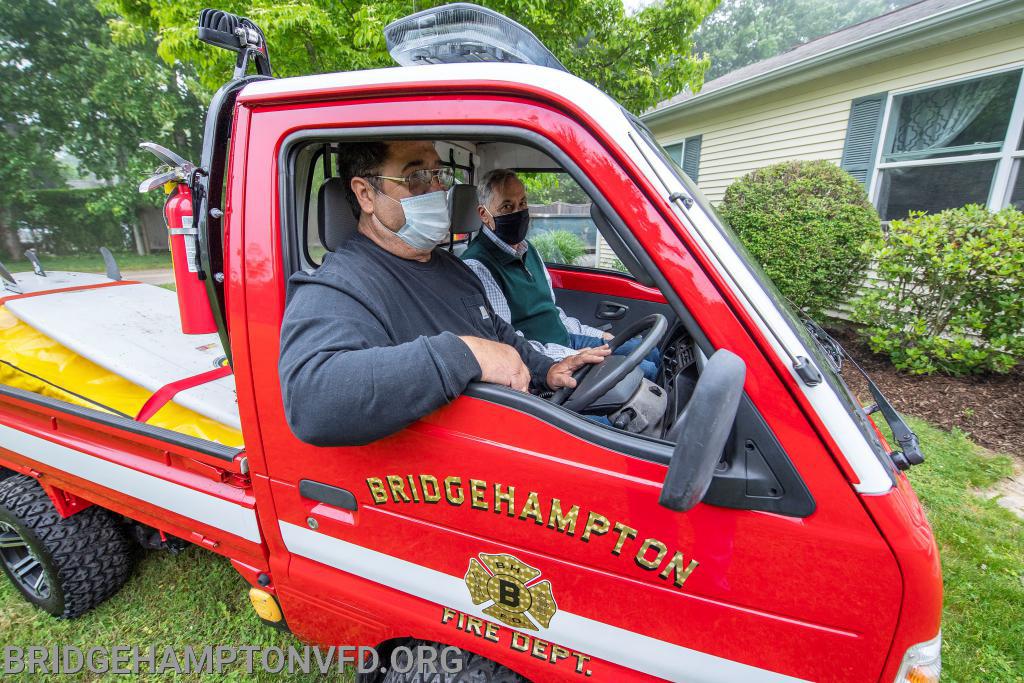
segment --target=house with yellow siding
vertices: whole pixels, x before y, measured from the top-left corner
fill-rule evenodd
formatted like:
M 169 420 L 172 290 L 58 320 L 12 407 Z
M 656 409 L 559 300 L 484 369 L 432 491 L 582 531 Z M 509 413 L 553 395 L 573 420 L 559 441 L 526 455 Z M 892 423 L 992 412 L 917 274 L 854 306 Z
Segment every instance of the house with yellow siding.
M 698 94 L 683 93 L 660 104 L 641 118 L 712 203 L 718 203 L 732 181 L 755 169 L 786 160 L 827 160 L 843 167 L 863 183 L 884 220 L 902 218 L 911 210 L 935 211 L 980 202 L 995 210 L 1011 204 L 1024 209 L 1024 0 L 924 0 L 809 42 L 706 83 Z

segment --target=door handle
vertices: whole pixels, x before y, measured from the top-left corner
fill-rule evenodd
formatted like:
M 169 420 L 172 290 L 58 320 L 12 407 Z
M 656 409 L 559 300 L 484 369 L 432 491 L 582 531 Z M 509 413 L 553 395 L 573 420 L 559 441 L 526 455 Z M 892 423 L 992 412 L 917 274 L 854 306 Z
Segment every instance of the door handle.
M 302 497 L 320 502 L 346 510 L 357 511 L 357 501 L 353 493 L 345 489 L 310 480 L 304 479 L 299 482 L 299 492 Z
M 598 305 L 596 317 L 605 320 L 620 320 L 625 316 L 629 309 L 627 305 L 620 304 L 616 302 L 608 301 L 601 301 Z

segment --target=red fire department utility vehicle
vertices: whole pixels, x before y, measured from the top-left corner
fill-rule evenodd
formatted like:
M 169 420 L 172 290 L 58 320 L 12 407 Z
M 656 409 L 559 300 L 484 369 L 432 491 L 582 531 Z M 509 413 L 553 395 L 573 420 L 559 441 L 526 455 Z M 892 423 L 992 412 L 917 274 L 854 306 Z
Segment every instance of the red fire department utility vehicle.
M 401 67 L 274 80 L 263 33 L 247 19 L 206 9 L 200 19 L 200 38 L 239 53 L 234 78 L 213 97 L 197 167 L 159 151 L 188 199 L 168 210 L 180 289 L 200 282 L 208 296 L 181 299 L 182 307 L 207 306 L 233 371 L 244 448 L 225 445 L 9 386 L 0 386 L 0 554 L 5 570 L 27 599 L 58 616 L 75 617 L 114 593 L 127 578 L 129 538 L 158 546 L 188 541 L 227 558 L 248 582 L 261 617 L 282 622 L 306 643 L 391 647 L 411 641 L 462 648 L 493 680 L 762 680 L 927 681 L 939 677 L 941 574 L 933 533 L 902 469 L 921 460 L 915 438 L 879 392 L 868 409 L 856 402 L 837 372 L 842 349 L 784 304 L 730 232 L 640 121 L 599 90 L 568 73 L 528 31 L 495 13 L 462 3 L 415 14 L 387 27 L 388 45 Z M 428 138 L 462 181 L 450 194 L 454 233 L 477 230 L 472 182 L 494 167 L 557 175 L 586 193 L 593 249 L 618 259 L 625 271 L 550 264 L 558 302 L 569 314 L 618 334 L 612 344 L 640 335 L 640 352 L 607 360 L 568 396 L 530 395 L 483 383 L 399 433 L 362 446 L 319 447 L 300 442 L 286 423 L 278 374 L 279 338 L 289 275 L 312 268 L 351 233 L 351 213 L 336 171 L 344 142 Z M 657 345 L 664 359 L 657 383 L 644 380 L 636 366 Z M 899 448 L 888 446 L 867 414 L 877 409 L 892 426 Z M 209 319 L 188 309 L 182 316 L 204 330 Z M 606 414 L 613 427 L 586 418 Z

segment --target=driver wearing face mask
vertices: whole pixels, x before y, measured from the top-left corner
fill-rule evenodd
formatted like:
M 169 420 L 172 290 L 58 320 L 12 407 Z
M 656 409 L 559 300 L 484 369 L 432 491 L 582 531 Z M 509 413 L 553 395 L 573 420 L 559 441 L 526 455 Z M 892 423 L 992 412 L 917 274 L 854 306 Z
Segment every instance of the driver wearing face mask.
M 432 143 L 423 140 L 348 144 L 340 149 L 341 171 L 358 230 L 325 258 L 314 273 L 300 271 L 291 277 L 281 334 L 279 372 L 287 420 L 297 438 L 320 446 L 361 445 L 391 434 L 458 397 L 472 380 L 502 384 L 520 391 L 553 389 L 576 386 L 571 374 L 585 364 L 601 362 L 608 349 L 587 349 L 556 362 L 534 349 L 491 309 L 480 281 L 458 258 L 437 247 L 448 240 L 450 230 L 447 193 L 453 182 L 452 172 L 443 167 Z

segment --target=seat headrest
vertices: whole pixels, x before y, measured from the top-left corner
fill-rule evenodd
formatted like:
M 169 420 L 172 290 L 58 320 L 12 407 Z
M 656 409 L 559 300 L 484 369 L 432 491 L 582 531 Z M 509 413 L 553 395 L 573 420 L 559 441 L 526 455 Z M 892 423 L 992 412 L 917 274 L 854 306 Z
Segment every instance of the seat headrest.
M 477 211 L 479 201 L 476 186 L 471 184 L 456 184 L 451 189 L 449 199 L 449 209 L 451 221 L 451 230 L 453 234 L 463 234 L 476 232 L 483 226 Z
M 348 198 L 346 185 L 341 177 L 333 177 L 325 180 L 318 193 L 318 229 L 321 242 L 328 251 L 335 251 L 348 239 L 357 232 L 358 221 L 354 215 Z

